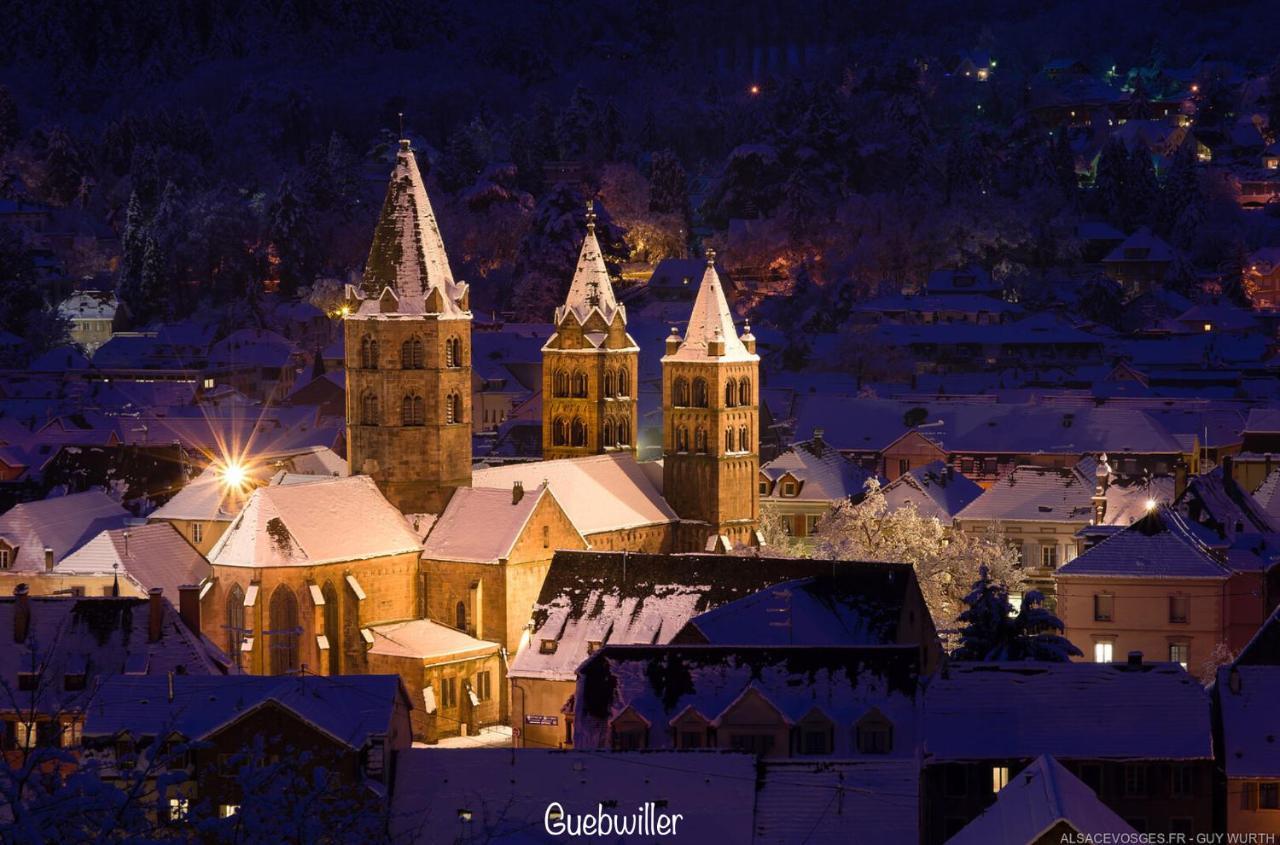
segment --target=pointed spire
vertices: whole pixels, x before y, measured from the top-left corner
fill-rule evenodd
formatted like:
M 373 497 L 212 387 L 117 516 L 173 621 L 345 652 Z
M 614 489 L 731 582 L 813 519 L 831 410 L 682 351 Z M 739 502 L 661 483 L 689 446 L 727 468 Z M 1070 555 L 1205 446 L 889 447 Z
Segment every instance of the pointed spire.
M 397 311 L 401 313 L 439 313 L 457 317 L 469 316 L 466 301 L 466 284 L 454 280 L 444 248 L 437 219 L 431 205 L 409 140 L 402 138 L 373 240 L 360 291 L 370 302 L 360 303 L 359 313 L 378 313 L 381 309 L 376 300 L 389 287 L 398 297 Z
M 615 314 L 620 313 L 625 324 L 626 319 L 625 310 L 616 300 L 608 272 L 596 234 L 596 217 L 593 201 L 587 200 L 585 213 L 586 231 L 577 266 L 564 304 L 555 311 L 555 323 L 559 326 L 570 312 L 574 315 L 580 325 L 585 323 L 593 310 L 599 310 L 606 324 L 611 324 Z
M 708 249 L 706 269 L 693 305 L 683 342 L 676 352 L 668 352 L 666 358 L 673 360 L 756 360 L 756 355 L 745 346 L 735 328 L 732 315 L 715 264 L 716 255 L 714 249 Z

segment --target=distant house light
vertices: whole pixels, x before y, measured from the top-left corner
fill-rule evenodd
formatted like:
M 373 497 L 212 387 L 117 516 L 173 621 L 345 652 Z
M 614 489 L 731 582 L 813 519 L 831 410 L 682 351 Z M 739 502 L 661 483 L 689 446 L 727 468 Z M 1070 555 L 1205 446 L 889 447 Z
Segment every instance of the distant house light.
M 1208 322 L 1203 324 L 1203 329 L 1206 333 L 1212 331 L 1212 324 Z

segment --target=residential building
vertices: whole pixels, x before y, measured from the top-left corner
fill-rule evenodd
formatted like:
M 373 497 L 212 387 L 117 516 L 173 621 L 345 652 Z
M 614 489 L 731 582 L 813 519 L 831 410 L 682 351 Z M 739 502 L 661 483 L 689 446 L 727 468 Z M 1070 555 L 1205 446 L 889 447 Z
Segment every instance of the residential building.
M 0 583 L 15 584 L 20 581 L 34 585 L 34 595 L 62 588 L 57 582 L 37 579 L 32 576 L 53 572 L 57 563 L 106 529 L 124 527 L 129 515 L 118 503 L 100 491 L 96 490 L 16 505 L 0 517 Z
M 1149 228 L 1143 227 L 1133 233 L 1103 259 L 1102 264 L 1108 275 L 1123 286 L 1133 295 L 1144 292 L 1165 279 L 1173 265 L 1175 256 L 1171 247 L 1151 232 Z
M 147 596 L 152 588 L 159 588 L 170 602 L 178 603 L 182 585 L 202 585 L 212 573 L 208 562 L 171 524 L 157 523 L 105 530 L 56 563 L 51 573 L 30 580 L 38 584 L 50 576 L 58 583 L 54 590 L 42 589 L 43 594 L 70 590 L 77 595 L 124 595 Z
M 114 293 L 98 291 L 75 291 L 58 306 L 59 314 L 71 322 L 70 340 L 90 355 L 110 339 L 113 333 L 115 317 L 119 304 Z
M 1280 694 L 1280 665 L 1246 662 L 1242 659 L 1218 669 L 1212 691 L 1218 723 L 1215 727 L 1220 746 L 1219 761 L 1225 781 L 1225 828 L 1231 834 L 1259 834 L 1266 838 L 1280 834 L 1280 757 L 1275 744 L 1275 706 Z
M 794 537 L 808 537 L 814 533 L 820 520 L 839 504 L 860 499 L 870 475 L 856 463 L 824 442 L 822 429 L 817 429 L 810 440 L 797 442 L 760 468 L 759 481 L 759 495 L 762 505 L 770 508 L 780 519 L 784 530 Z
M 983 488 L 942 461 L 938 460 L 910 469 L 881 489 L 890 512 L 911 505 L 921 517 L 938 519 L 943 525 L 951 526 L 956 516 L 983 493 Z

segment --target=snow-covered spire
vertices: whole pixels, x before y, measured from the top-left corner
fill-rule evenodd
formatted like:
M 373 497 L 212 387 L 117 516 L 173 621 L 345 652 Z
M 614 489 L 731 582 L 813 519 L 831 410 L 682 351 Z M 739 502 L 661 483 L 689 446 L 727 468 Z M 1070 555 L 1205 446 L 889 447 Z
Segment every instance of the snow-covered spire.
M 354 310 L 359 314 L 394 313 L 438 313 L 445 316 L 464 318 L 470 317 L 466 284 L 453 280 L 437 220 L 427 195 L 424 182 L 408 140 L 401 140 L 382 209 L 376 228 L 362 283 L 356 295 L 361 301 Z M 388 289 L 395 295 L 391 298 L 384 295 Z
M 664 360 L 687 361 L 693 360 L 742 361 L 758 360 L 758 356 L 749 350 L 737 333 L 723 287 L 715 267 L 715 250 L 707 249 L 707 265 L 692 310 L 685 335 L 677 350 L 664 356 Z
M 593 201 L 588 200 L 586 204 L 586 233 L 573 279 L 564 305 L 557 308 L 555 315 L 555 325 L 560 325 L 568 314 L 572 313 L 579 324 L 584 324 L 593 310 L 598 310 L 607 325 L 612 323 L 615 314 L 621 314 L 624 324 L 626 320 L 625 308 L 617 303 L 595 231 L 596 218 Z

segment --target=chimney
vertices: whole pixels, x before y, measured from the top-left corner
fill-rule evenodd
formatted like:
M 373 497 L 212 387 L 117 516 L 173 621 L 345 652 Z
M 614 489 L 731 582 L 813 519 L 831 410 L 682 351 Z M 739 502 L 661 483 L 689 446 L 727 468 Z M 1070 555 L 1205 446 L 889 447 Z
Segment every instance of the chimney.
M 812 437 L 812 442 L 818 446 L 824 445 L 824 436 L 825 432 L 823 428 L 815 428 Z
M 28 586 L 24 582 L 16 586 L 13 594 L 15 598 L 14 621 L 14 643 L 21 643 L 26 641 L 30 626 L 31 612 Z
M 524 496 L 523 482 L 520 480 L 515 480 L 513 484 L 512 493 L 512 505 L 518 505 Z
M 155 643 L 161 640 L 164 607 L 163 609 L 163 590 L 159 587 L 153 587 L 148 591 L 149 599 L 148 632 L 148 643 Z
M 1143 652 L 1135 650 L 1128 652 L 1127 658 L 1127 665 L 1130 667 L 1141 667 L 1143 664 Z
M 1230 482 L 1234 481 L 1233 474 L 1233 460 L 1231 456 L 1224 456 L 1221 463 L 1224 482 Z
M 186 584 L 178 587 L 180 601 L 179 606 L 180 617 L 190 630 L 199 635 L 201 630 L 200 585 L 196 584 Z
M 1187 479 L 1188 469 L 1186 463 L 1179 459 L 1174 466 L 1174 500 L 1180 499 L 1187 487 Z
M 55 564 L 54 557 L 54 550 L 50 547 L 46 546 L 44 549 L 44 556 L 45 572 L 52 572 Z

